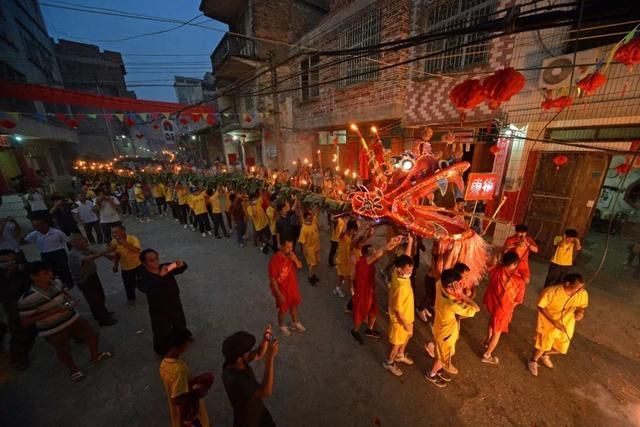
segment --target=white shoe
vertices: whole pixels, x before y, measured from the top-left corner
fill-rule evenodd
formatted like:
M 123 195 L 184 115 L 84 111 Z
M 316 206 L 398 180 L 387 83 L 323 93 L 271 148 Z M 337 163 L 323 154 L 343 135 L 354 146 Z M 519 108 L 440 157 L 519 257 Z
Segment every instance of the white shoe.
M 211 236 L 214 234 L 210 231 L 209 231 L 206 233 L 210 236 Z
M 205 237 L 208 235 L 205 233 L 200 234 L 203 236 L 201 237 Z
M 394 362 L 390 363 L 385 360 L 382 365 L 386 370 L 390 371 L 393 375 L 398 377 L 403 375 L 403 373 L 401 369 L 397 367 L 397 366 Z
M 549 356 L 548 355 L 544 355 L 540 357 L 539 361 L 546 367 L 553 370 L 554 366 Z
M 296 332 L 303 333 L 307 330 L 306 329 L 300 322 L 297 322 L 293 324 L 293 328 Z
M 188 225 L 185 224 L 183 227 L 184 229 L 188 229 Z
M 282 336 L 287 337 L 292 335 L 292 334 L 288 326 L 284 325 L 286 326 L 280 326 L 280 330 L 282 334 Z
M 528 363 L 528 368 L 530 372 L 532 375 L 537 377 L 538 375 L 538 368 L 539 366 L 537 362 L 532 360 L 531 359 Z
M 338 296 L 340 298 L 344 298 L 345 296 L 345 294 L 344 293 L 340 287 L 335 287 L 333 291 L 334 295 Z

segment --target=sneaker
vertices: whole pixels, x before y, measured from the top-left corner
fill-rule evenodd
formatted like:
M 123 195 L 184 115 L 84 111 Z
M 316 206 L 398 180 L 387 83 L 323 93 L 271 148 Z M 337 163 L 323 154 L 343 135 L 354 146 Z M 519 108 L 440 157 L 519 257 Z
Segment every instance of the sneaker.
M 440 388 L 446 387 L 447 383 L 444 379 L 443 379 L 437 374 L 433 376 L 431 376 L 428 372 L 426 375 L 425 373 L 425 378 L 436 386 Z
M 209 231 L 206 233 L 210 236 L 211 236 L 214 234 L 210 231 Z
M 300 323 L 302 322 L 297 322 L 292 325 L 293 330 L 297 332 L 302 333 L 306 332 L 306 328 Z
M 538 368 L 539 366 L 537 362 L 532 360 L 531 359 L 528 363 L 528 367 L 529 371 L 533 376 L 537 377 L 538 375 Z
M 244 243 L 240 243 L 239 245 L 242 249 L 244 247 Z
M 376 339 L 380 339 L 381 337 L 381 333 L 378 331 L 371 329 L 366 329 L 365 332 L 365 336 L 367 336 L 369 338 Z
M 188 229 L 189 226 L 185 224 L 183 227 L 185 230 Z
M 291 336 L 292 334 L 288 326 L 284 325 L 286 326 L 280 326 L 280 329 L 282 336 L 287 337 Z
M 428 323 L 428 318 L 431 317 L 432 317 L 432 315 L 428 309 L 425 309 L 421 310 L 416 310 L 417 312 L 418 317 L 422 322 L 427 323 Z
M 364 345 L 364 341 L 361 335 L 358 331 L 353 330 L 352 329 L 351 334 L 356 341 L 361 345 Z
M 203 236 L 201 237 L 205 237 L 208 235 L 205 233 L 200 234 Z
M 452 377 L 444 371 L 442 370 L 441 370 L 435 375 L 447 383 L 452 381 Z
M 456 367 L 451 364 L 449 367 L 443 366 L 442 369 L 446 372 L 451 375 L 456 375 L 460 372 L 459 371 Z
M 346 296 L 340 287 L 335 287 L 333 291 L 334 295 L 338 296 L 339 298 L 343 298 Z
M 384 361 L 383 362 L 383 367 L 394 375 L 398 377 L 403 375 L 403 373 L 400 368 L 398 368 L 394 362 L 389 362 L 386 360 Z
M 430 342 L 426 344 L 425 343 L 424 348 L 425 352 L 433 359 L 435 359 L 435 346 L 433 342 Z
M 540 357 L 539 361 L 546 367 L 550 369 L 552 369 L 554 366 L 549 356 L 548 355 L 544 355 Z
M 491 364 L 495 365 L 499 363 L 499 361 L 498 357 L 491 355 L 483 354 L 481 361 L 484 363 Z
M 402 363 L 410 366 L 414 364 L 414 363 L 413 359 L 409 358 L 407 354 L 401 354 L 403 355 L 398 354 L 395 358 L 395 362 Z

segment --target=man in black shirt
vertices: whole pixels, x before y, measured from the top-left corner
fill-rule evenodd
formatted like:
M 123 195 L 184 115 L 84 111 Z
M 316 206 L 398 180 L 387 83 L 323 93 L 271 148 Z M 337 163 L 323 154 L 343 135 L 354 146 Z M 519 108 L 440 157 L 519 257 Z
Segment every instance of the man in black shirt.
M 263 400 L 272 394 L 274 378 L 274 360 L 280 346 L 271 331 L 271 325 L 267 325 L 264 332 L 263 340 L 255 350 L 253 348 L 256 343 L 256 338 L 247 332 L 236 332 L 223 342 L 222 350 L 225 360 L 223 367 L 223 381 L 225 389 L 234 410 L 234 427 L 273 427 L 275 423 L 270 413 L 264 405 Z M 262 384 L 258 382 L 249 362 L 265 358 L 265 366 Z
M 173 331 L 188 331 L 180 297 L 180 292 L 175 276 L 184 272 L 187 268 L 187 264 L 182 261 L 160 264 L 158 253 L 152 249 L 145 249 L 140 254 L 140 259 L 143 265 L 138 280 L 139 288 L 147 297 L 152 330 L 154 351 L 160 356 L 164 356 L 170 348 L 169 338 Z
M 299 235 L 300 231 L 299 222 L 296 215 L 297 201 L 295 198 L 292 208 L 288 202 L 282 203 L 277 205 L 278 218 L 276 222 L 276 231 L 278 248 L 281 249 L 285 241 L 290 241 L 294 242 L 294 251 Z

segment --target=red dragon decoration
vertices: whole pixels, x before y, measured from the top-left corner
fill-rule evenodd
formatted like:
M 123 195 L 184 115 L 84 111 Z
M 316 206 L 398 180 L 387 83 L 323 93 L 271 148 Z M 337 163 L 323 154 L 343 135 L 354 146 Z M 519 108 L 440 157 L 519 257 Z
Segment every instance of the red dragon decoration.
M 453 212 L 434 205 L 434 193 L 452 184 L 462 192 L 465 185 L 461 174 L 471 166 L 466 162 L 455 163 L 445 168 L 439 168 L 438 156 L 432 153 L 430 147 L 421 146 L 419 151 L 407 152 L 393 165 L 388 162 L 382 163 L 378 154 L 381 148 L 380 141 L 375 142 L 370 149 L 364 139 L 360 137 L 361 144 L 367 154 L 372 180 L 369 188 L 361 186 L 349 195 L 353 211 L 358 214 L 376 221 L 386 219 L 419 236 L 438 240 L 438 272 L 451 267 L 457 262 L 463 262 L 470 267 L 474 281 L 478 282 L 485 269 L 487 258 L 487 243 L 470 228 L 466 220 Z M 353 125 L 352 129 L 357 130 L 357 126 Z

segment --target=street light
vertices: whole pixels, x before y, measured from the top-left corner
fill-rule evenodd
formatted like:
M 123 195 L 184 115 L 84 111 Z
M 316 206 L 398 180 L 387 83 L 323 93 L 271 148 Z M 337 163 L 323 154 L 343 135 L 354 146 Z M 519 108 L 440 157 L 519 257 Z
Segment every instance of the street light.
M 191 138 L 191 140 L 196 140 L 196 136 L 194 135 L 192 135 Z

